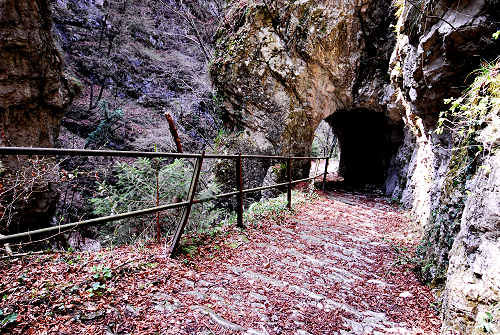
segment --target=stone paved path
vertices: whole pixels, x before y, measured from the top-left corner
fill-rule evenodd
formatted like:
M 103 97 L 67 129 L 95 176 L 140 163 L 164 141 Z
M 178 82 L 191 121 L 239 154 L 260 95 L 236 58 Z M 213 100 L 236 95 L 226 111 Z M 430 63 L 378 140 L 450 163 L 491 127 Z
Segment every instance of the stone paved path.
M 8 330 L 10 334 L 33 334 L 178 335 L 252 334 L 257 335 L 438 334 L 440 325 L 439 319 L 432 308 L 433 298 L 428 288 L 420 284 L 407 265 L 398 265 L 407 261 L 408 255 L 394 246 L 401 244 L 411 247 L 412 236 L 408 232 L 409 221 L 403 212 L 381 199 L 367 196 L 331 192 L 298 208 L 296 215 L 259 221 L 258 226 L 239 231 L 232 228 L 202 243 L 194 257 L 184 256 L 177 260 L 170 259 L 165 252 L 166 245 L 153 243 L 144 248 L 124 246 L 94 253 L 59 253 L 11 260 L 0 264 L 0 288 L 5 293 L 0 301 L 0 310 L 17 313 L 16 324 Z M 100 269 L 108 268 L 110 276 L 104 280 L 105 287 L 94 288 Z
M 194 300 L 185 319 L 176 331 L 190 328 L 190 320 L 194 331 L 202 321 L 208 329 L 201 334 L 219 333 L 270 334 L 433 334 L 439 324 L 436 315 L 429 309 L 432 298 L 428 290 L 419 283 L 411 272 L 403 272 L 393 264 L 398 260 L 387 238 L 403 232 L 408 222 L 400 212 L 382 200 L 355 195 L 332 193 L 327 198 L 305 206 L 301 213 L 281 224 L 271 224 L 261 232 L 255 231 L 249 235 L 241 234 L 233 237 L 229 244 L 233 249 L 227 253 L 228 261 L 222 264 L 214 262 L 208 271 L 191 271 L 182 284 L 189 289 L 181 294 L 191 296 Z

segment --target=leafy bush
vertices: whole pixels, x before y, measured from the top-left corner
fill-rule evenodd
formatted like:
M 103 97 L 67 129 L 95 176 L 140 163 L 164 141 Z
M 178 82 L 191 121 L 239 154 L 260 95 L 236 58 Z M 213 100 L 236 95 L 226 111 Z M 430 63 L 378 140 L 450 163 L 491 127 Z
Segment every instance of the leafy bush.
M 113 183 L 104 181 L 98 184 L 98 195 L 91 200 L 96 215 L 103 216 L 138 210 L 156 206 L 156 175 L 158 178 L 159 204 L 165 204 L 186 200 L 189 189 L 193 170 L 189 162 L 183 159 L 178 159 L 170 164 L 165 164 L 165 160 L 157 159 L 153 160 L 142 158 L 131 164 L 123 162 L 117 163 L 114 168 L 116 173 L 117 181 Z M 147 238 L 154 234 L 155 214 L 125 219 L 104 226 L 99 232 L 104 241 L 122 243 L 132 242 L 139 236 Z M 208 228 L 218 217 L 221 211 L 213 210 L 209 202 L 193 206 L 187 230 L 202 231 Z M 160 215 L 162 227 L 168 232 L 172 230 L 182 209 L 165 211 Z M 211 182 L 205 185 L 199 182 L 197 199 L 208 198 L 218 193 L 218 187 L 215 183 Z M 206 175 L 202 172 L 201 179 Z

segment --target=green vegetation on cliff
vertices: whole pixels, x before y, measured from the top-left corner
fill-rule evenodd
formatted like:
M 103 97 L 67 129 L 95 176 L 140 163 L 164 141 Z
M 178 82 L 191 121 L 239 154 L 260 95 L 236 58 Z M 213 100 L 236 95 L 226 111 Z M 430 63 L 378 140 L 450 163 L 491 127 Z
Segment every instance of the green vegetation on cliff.
M 500 131 L 499 113 L 500 109 L 500 60 L 489 62 L 483 62 L 482 66 L 471 74 L 474 78 L 471 85 L 457 98 L 446 99 L 445 102 L 450 106 L 448 110 L 441 112 L 436 133 L 441 135 L 445 132 L 451 133 L 453 144 L 452 152 L 443 186 L 439 207 L 433 211 L 431 219 L 431 226 L 419 250 L 422 256 L 421 271 L 423 278 L 437 284 L 444 282 L 446 278 L 446 267 L 438 264 L 433 255 L 428 254 L 427 249 L 435 243 L 439 243 L 446 246 L 450 250 L 460 227 L 460 223 L 467 198 L 471 193 L 467 184 L 477 172 L 479 168 L 489 170 L 489 165 L 480 165 L 499 148 L 498 138 Z

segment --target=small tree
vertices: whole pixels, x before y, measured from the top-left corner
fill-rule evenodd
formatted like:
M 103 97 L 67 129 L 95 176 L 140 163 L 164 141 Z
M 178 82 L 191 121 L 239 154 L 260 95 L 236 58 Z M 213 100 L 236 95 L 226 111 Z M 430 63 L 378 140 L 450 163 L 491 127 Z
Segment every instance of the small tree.
M 123 119 L 124 114 L 121 109 L 117 109 L 113 111 L 109 110 L 107 102 L 103 101 L 101 104 L 101 109 L 103 117 L 96 129 L 90 133 L 86 140 L 85 148 L 86 148 L 92 145 L 98 147 L 109 144 L 115 142 L 114 138 L 114 134 L 117 129 L 121 127 L 120 121 Z

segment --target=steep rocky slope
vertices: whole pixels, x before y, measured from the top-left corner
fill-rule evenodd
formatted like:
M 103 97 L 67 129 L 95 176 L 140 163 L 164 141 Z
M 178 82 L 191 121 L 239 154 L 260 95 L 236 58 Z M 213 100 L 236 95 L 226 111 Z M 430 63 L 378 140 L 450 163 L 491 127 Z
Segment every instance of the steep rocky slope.
M 458 97 L 474 78 L 468 75 L 480 66 L 482 60 L 491 61 L 498 56 L 499 42 L 491 37 L 499 28 L 499 4 L 493 1 L 438 1 L 398 2 L 391 11 L 390 3 L 384 1 L 341 3 L 305 0 L 290 2 L 234 1 L 218 34 L 216 57 L 210 72 L 224 99 L 227 115 L 241 132 L 233 134 L 228 147 L 240 142 L 253 143 L 256 151 L 301 154 L 309 154 L 313 133 L 320 120 L 326 119 L 335 131 L 341 146 L 340 171 L 350 183 L 375 183 L 385 179 L 385 192 L 412 209 L 414 218 L 424 230 L 425 236 L 419 249 L 421 273 L 424 279 L 435 284 L 445 284 L 443 295 L 444 333 L 448 330 L 468 334 L 478 330 L 485 313 L 495 308 L 500 280 L 494 255 L 499 255 L 499 205 L 498 172 L 500 161 L 492 143 L 498 142 L 498 129 L 491 129 L 486 142 L 481 139 L 482 122 L 478 123 L 469 145 L 464 147 L 451 130 L 437 131 L 440 113 L 450 108 L 443 103 L 445 98 Z M 491 119 L 498 118 L 498 108 L 490 110 Z M 263 168 L 260 177 L 267 173 Z M 485 149 L 478 154 L 478 147 Z
M 80 97 L 65 116 L 62 130 L 61 147 L 104 147 L 122 149 L 152 150 L 155 145 L 160 149 L 168 151 L 175 150 L 164 113 L 169 112 L 177 123 L 185 149 L 189 151 L 198 151 L 212 143 L 218 129 L 217 110 L 207 71 L 207 64 L 212 52 L 212 38 L 222 9 L 220 1 L 176 1 L 172 0 L 156 1 L 151 0 L 145 1 L 59 0 L 54 3 L 54 33 L 58 40 L 67 63 L 72 72 L 82 83 L 85 89 Z M 111 112 L 118 109 L 122 112 L 113 128 L 117 129 L 104 140 L 93 142 L 91 134 L 105 117 L 102 105 L 104 101 Z

